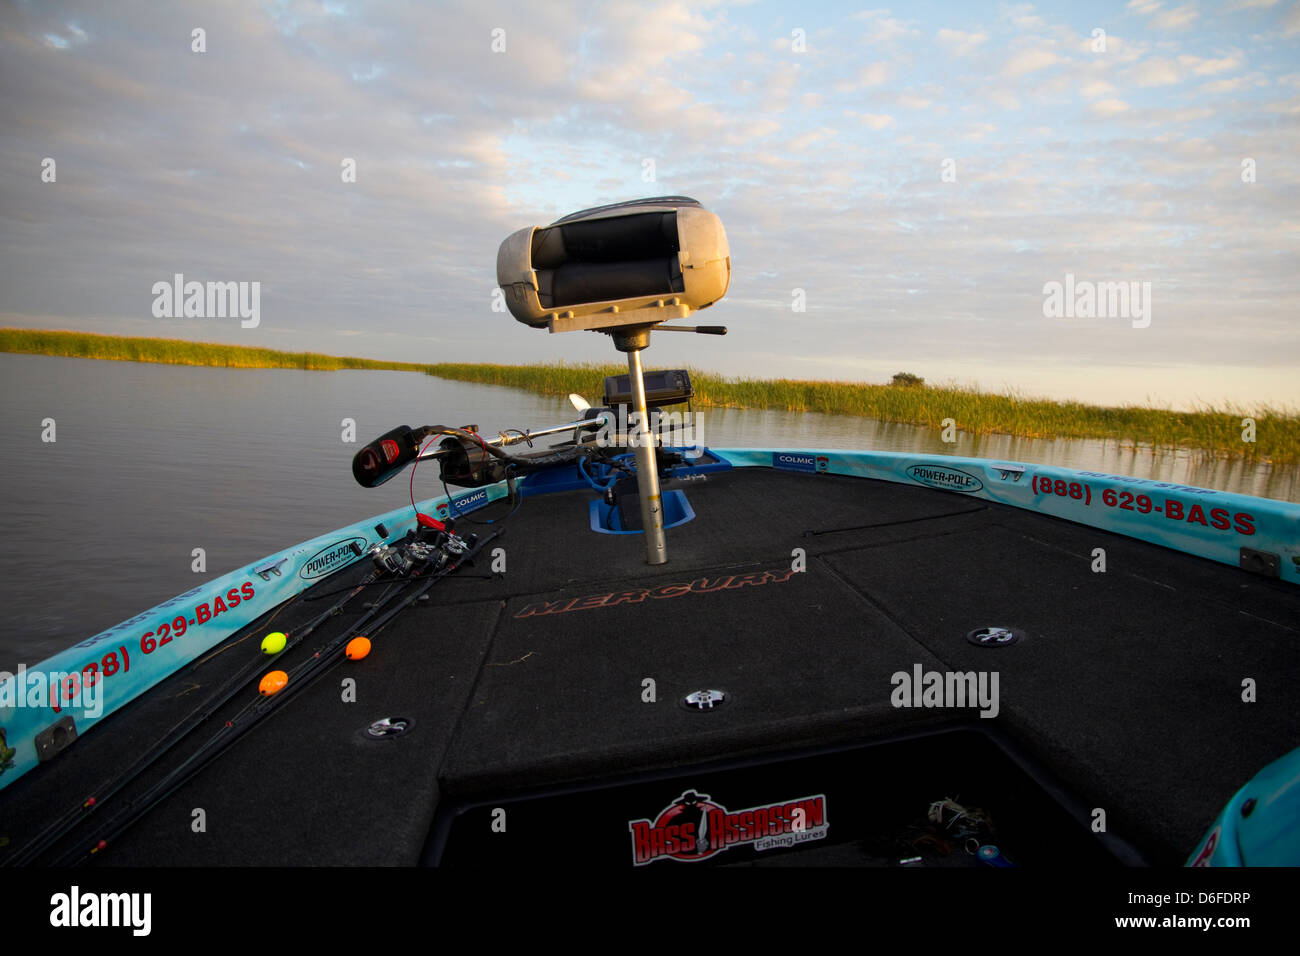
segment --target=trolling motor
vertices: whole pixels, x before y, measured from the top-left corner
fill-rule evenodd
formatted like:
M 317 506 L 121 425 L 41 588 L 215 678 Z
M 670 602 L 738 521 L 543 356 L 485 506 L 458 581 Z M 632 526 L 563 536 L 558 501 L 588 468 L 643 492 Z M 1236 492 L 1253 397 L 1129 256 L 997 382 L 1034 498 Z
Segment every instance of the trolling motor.
M 586 452 L 577 439 L 601 428 L 605 421 L 601 416 L 607 409 L 587 408 L 579 420 L 534 431 L 509 430 L 492 439 L 484 439 L 473 425 L 461 428 L 433 425 L 414 429 L 409 426 L 399 426 L 360 449 L 354 457 L 352 467 L 355 480 L 364 487 L 375 487 L 391 479 L 410 463 L 432 459 L 439 461 L 441 478 L 445 483 L 465 487 L 478 487 L 557 465 L 574 462 Z M 506 447 L 523 442 L 531 447 L 534 440 L 567 432 L 574 433 L 575 441 L 565 446 L 518 454 L 506 451 Z M 438 435 L 445 435 L 435 450 L 421 449 L 427 440 Z
M 590 209 L 561 218 L 547 227 L 527 227 L 504 240 L 498 252 L 497 275 L 508 308 L 518 321 L 535 328 L 547 328 L 551 333 L 586 330 L 610 334 L 616 348 L 628 356 L 630 395 L 641 433 L 635 441 L 638 485 L 648 564 L 657 565 L 667 561 L 662 504 L 654 448 L 649 439 L 646 384 L 639 352 L 648 347 L 652 329 L 726 334 L 725 326 L 685 327 L 662 324 L 712 305 L 726 294 L 730 278 L 729 244 L 719 218 L 691 198 L 675 196 L 632 201 Z
M 374 487 L 389 480 L 420 456 L 420 445 L 426 438 L 444 431 L 453 433 L 438 444 L 438 452 L 430 456 L 440 459 L 442 481 L 469 488 L 497 482 L 505 478 L 507 463 L 492 456 L 471 426 L 465 429 L 444 429 L 440 426 L 426 426 L 417 430 L 407 426 L 399 426 L 362 448 L 354 457 L 352 468 L 354 477 L 363 487 Z

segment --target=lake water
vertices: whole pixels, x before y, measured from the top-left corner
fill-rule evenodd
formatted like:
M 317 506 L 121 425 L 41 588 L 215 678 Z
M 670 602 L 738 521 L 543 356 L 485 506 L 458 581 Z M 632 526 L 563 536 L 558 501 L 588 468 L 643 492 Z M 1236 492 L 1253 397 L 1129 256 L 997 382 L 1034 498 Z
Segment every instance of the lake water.
M 408 493 L 405 480 L 363 490 L 351 478 L 350 463 L 358 445 L 342 441 L 343 419 L 354 419 L 360 444 L 400 424 L 478 424 L 487 435 L 508 427 L 537 428 L 572 420 L 568 401 L 500 387 L 446 381 L 417 373 L 208 368 L 0 354 L 0 393 L 3 397 L 0 535 L 8 543 L 0 557 L 4 611 L 0 631 L 0 671 L 34 663 L 206 580 L 317 535 L 399 506 Z M 868 448 L 994 458 L 1126 474 L 1300 502 L 1300 470 L 1211 460 L 1185 452 L 1162 454 L 1095 441 L 1047 441 L 959 434 L 956 444 L 944 444 L 933 430 L 814 413 L 709 409 L 703 413 L 703 439 L 713 446 Z M 442 493 L 433 468 L 416 475 L 418 498 Z M 206 551 L 206 574 L 191 570 L 194 548 Z M 47 418 L 54 420 L 54 442 L 41 440 Z

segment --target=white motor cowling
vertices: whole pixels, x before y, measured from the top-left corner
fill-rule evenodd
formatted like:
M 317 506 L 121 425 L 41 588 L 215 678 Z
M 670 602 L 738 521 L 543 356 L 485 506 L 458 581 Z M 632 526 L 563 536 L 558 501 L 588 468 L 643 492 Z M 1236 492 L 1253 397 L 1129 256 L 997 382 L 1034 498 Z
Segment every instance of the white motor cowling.
M 548 226 L 523 228 L 504 240 L 498 253 L 497 276 L 510 312 L 523 324 L 556 332 L 576 330 L 605 330 L 634 325 L 648 325 L 686 316 L 721 299 L 729 287 L 730 261 L 727 237 L 719 218 L 687 197 L 660 197 L 604 206 L 572 214 Z

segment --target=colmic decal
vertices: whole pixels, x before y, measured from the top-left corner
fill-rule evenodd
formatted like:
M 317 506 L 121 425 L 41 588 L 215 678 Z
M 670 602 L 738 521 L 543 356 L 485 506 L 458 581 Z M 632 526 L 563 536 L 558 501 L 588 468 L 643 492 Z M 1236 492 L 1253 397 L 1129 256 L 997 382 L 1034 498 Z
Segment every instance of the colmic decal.
M 979 478 L 957 469 L 939 465 L 912 465 L 907 470 L 907 475 L 914 480 L 931 487 L 968 493 L 980 491 L 983 486 Z
M 437 505 L 436 509 L 438 517 L 442 519 L 454 514 L 460 514 L 480 508 L 488 503 L 488 494 L 486 490 L 481 490 L 452 499 L 448 502 L 442 502 Z
M 691 862 L 703 860 L 735 847 L 751 845 L 758 851 L 788 847 L 826 838 L 829 827 L 825 794 L 808 796 L 731 811 L 705 794 L 687 790 L 654 818 L 629 821 L 634 865 L 641 866 L 663 859 Z
M 815 472 L 819 470 L 825 470 L 824 466 L 819 469 L 818 464 L 818 456 L 804 452 L 773 452 L 772 457 L 772 467 L 780 469 L 807 472 Z

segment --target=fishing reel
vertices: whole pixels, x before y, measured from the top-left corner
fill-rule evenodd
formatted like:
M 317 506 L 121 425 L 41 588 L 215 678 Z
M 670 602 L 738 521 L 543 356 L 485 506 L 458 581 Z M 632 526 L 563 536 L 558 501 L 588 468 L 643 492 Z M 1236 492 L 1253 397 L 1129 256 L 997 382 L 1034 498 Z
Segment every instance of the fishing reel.
M 470 534 L 468 541 L 449 531 L 438 531 L 432 541 L 413 539 L 399 545 L 384 545 L 372 550 L 372 559 L 377 569 L 395 576 L 407 576 L 415 569 L 428 568 L 439 571 L 450 560 L 457 559 L 469 553 L 477 536 Z

